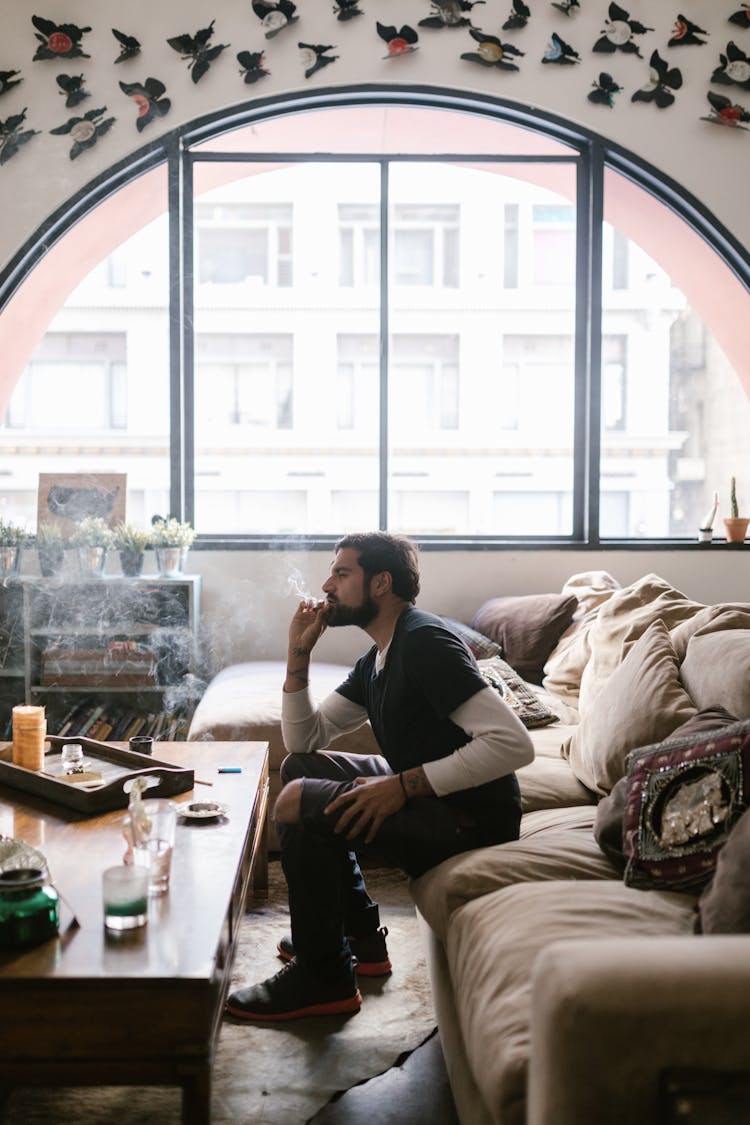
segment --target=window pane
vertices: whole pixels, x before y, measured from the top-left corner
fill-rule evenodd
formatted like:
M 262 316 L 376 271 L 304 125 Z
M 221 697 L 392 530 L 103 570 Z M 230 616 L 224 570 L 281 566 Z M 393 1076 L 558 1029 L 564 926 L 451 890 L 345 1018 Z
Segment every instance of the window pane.
M 403 162 L 390 168 L 391 209 L 396 241 L 405 223 L 422 224 L 421 238 L 430 240 L 434 252 L 430 282 L 418 291 L 399 287 L 400 260 L 396 253 L 390 297 L 389 394 L 389 525 L 398 531 L 463 535 L 569 535 L 572 529 L 575 303 L 575 169 L 570 165 L 505 164 L 480 168 Z M 545 265 L 544 284 L 556 286 L 553 301 L 542 286 L 533 249 L 538 232 L 557 239 L 552 265 Z M 429 259 L 412 254 L 412 270 Z M 446 285 L 446 276 L 454 278 L 455 288 Z M 515 501 L 521 489 L 524 505 Z
M 740 312 L 748 296 L 714 252 L 676 214 L 625 178 L 610 170 L 605 173 L 605 213 L 603 287 L 601 530 L 602 536 L 635 537 L 694 537 L 717 489 L 721 503 L 714 533 L 722 536 L 721 516 L 729 514 L 729 482 L 735 474 L 739 495 L 750 498 L 747 438 L 750 428 L 750 393 L 746 373 L 746 319 Z
M 357 525 L 378 526 L 379 351 L 379 269 L 379 167 L 369 164 L 302 163 L 278 169 L 258 163 L 195 164 L 195 217 L 199 227 L 195 291 L 195 520 L 201 534 L 336 534 L 342 530 L 341 517 L 349 508 L 344 496 L 356 496 Z M 235 241 L 233 255 L 213 254 L 217 244 L 205 240 L 206 231 L 220 231 Z
M 126 519 L 146 529 L 153 515 L 169 512 L 169 366 L 167 184 L 166 167 L 160 167 L 127 185 L 74 226 L 41 260 L 3 312 L 3 329 L 22 346 L 3 357 L 13 388 L 0 428 L 0 459 L 5 467 L 0 494 L 0 516 L 35 529 L 39 474 L 127 474 Z M 49 292 L 56 292 L 59 303 L 49 324 Z

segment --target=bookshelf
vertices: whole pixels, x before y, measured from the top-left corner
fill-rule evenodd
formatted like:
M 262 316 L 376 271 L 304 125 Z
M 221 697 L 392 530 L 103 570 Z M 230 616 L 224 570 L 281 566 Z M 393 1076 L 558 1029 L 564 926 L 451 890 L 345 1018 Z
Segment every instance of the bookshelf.
M 201 577 L 196 574 L 176 578 L 107 576 L 93 579 L 19 577 L 0 584 L 0 731 L 5 739 L 10 737 L 11 708 L 19 702 L 45 705 L 50 733 L 75 734 L 120 741 L 138 732 L 167 740 L 184 740 L 202 685 L 198 675 Z

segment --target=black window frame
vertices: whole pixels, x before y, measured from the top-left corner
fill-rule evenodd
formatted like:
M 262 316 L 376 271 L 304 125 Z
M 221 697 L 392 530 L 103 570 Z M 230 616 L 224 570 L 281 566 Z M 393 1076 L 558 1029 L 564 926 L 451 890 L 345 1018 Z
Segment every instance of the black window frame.
M 577 165 L 573 527 L 570 536 L 418 536 L 422 548 L 447 550 L 481 548 L 598 549 L 697 548 L 692 538 L 601 540 L 599 533 L 600 395 L 602 288 L 602 231 L 605 169 L 612 169 L 646 191 L 688 223 L 712 248 L 750 293 L 750 254 L 699 200 L 669 176 L 604 137 L 547 112 L 460 90 L 376 86 L 281 95 L 222 110 L 174 129 L 108 169 L 53 212 L 0 273 L 0 312 L 48 248 L 89 212 L 132 180 L 160 165 L 167 165 L 169 210 L 170 323 L 170 506 L 172 514 L 192 522 L 194 510 L 194 431 L 192 307 L 194 268 L 192 165 L 199 160 L 278 160 L 278 153 L 197 152 L 195 148 L 216 137 L 258 122 L 310 110 L 381 106 L 425 107 L 475 114 L 526 128 L 570 146 L 571 154 L 547 156 L 436 153 L 428 156 L 399 154 L 283 153 L 285 159 L 371 162 L 381 167 L 381 290 L 388 274 L 387 215 L 387 165 L 396 161 L 448 161 L 563 162 Z M 196 546 L 209 549 L 330 548 L 338 535 L 251 536 L 241 534 L 199 535 Z M 381 299 L 381 407 L 380 526 L 387 527 L 387 415 L 388 323 L 387 302 Z

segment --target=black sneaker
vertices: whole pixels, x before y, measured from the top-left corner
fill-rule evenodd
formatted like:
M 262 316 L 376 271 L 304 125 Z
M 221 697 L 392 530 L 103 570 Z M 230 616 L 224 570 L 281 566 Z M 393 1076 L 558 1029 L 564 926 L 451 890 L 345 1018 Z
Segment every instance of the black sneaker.
M 379 977 L 389 974 L 392 970 L 392 965 L 388 955 L 386 939 L 388 932 L 387 927 L 382 927 L 368 935 L 348 938 L 354 964 L 358 975 L 364 977 Z M 290 934 L 285 936 L 279 942 L 277 948 L 280 957 L 287 962 L 294 960 L 295 952 Z
M 226 1012 L 240 1019 L 263 1021 L 282 1021 L 316 1015 L 326 1016 L 358 1012 L 361 1006 L 361 995 L 356 985 L 353 971 L 345 968 L 334 981 L 324 980 L 292 961 L 273 976 L 256 985 L 236 991 L 229 995 L 226 1002 Z

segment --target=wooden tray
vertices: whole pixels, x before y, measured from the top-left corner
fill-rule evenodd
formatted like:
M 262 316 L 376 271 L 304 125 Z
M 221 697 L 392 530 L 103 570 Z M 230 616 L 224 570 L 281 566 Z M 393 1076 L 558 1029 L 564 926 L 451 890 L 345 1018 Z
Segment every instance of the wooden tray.
M 148 798 L 171 796 L 194 789 L 194 771 L 103 742 L 76 736 L 46 736 L 52 750 L 45 755 L 44 772 L 36 772 L 14 764 L 9 759 L 11 746 L 0 752 L 0 783 L 55 802 L 87 815 L 93 815 L 129 806 L 129 795 L 124 792 L 123 785 L 126 780 L 141 775 L 159 778 L 159 784 L 148 789 L 144 796 Z M 81 744 L 86 758 L 103 774 L 103 783 L 99 788 L 84 789 L 53 775 L 62 772 L 60 755 L 62 746 L 71 743 Z

